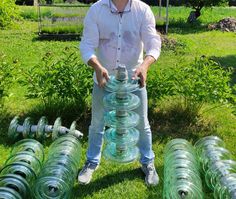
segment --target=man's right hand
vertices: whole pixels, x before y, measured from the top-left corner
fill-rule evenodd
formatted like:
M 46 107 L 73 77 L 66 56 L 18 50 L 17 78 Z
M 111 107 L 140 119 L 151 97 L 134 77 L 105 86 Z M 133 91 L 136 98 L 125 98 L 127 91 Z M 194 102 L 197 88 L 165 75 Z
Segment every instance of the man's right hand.
M 94 68 L 96 75 L 97 80 L 98 82 L 98 86 L 102 88 L 104 88 L 106 84 L 106 83 L 109 79 L 109 75 L 107 70 L 103 67 L 96 57 L 92 57 L 88 62 L 88 65 L 92 66 Z
M 109 79 L 108 71 L 103 67 L 101 65 L 99 68 L 98 66 L 95 70 L 96 74 L 96 76 L 98 83 L 99 87 L 104 88 L 106 84 Z

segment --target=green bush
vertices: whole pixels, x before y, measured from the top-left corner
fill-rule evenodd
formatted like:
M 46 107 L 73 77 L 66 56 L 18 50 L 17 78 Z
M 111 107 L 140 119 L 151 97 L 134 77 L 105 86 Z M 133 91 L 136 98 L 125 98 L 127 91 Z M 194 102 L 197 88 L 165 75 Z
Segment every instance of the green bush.
M 0 55 L 0 108 L 2 108 L 4 103 L 4 97 L 8 96 L 8 91 L 11 85 L 13 78 L 12 72 L 13 70 L 13 66 L 7 62 L 5 55 L 1 54 Z
M 0 3 L 0 28 L 4 28 L 12 26 L 14 23 L 14 21 L 20 19 L 19 11 L 16 5 L 14 0 L 1 0 Z
M 59 56 L 61 57 L 56 57 L 50 52 L 46 53 L 39 63 L 39 64 L 33 67 L 26 70 L 21 68 L 21 72 L 24 78 L 19 82 L 27 87 L 27 91 L 26 98 L 38 98 L 42 100 L 47 108 L 51 104 L 55 104 L 55 102 L 68 104 L 74 104 L 79 112 L 83 115 L 90 107 L 90 101 L 91 95 L 90 94 L 93 83 L 92 76 L 92 70 L 81 62 L 79 57 L 78 49 L 74 50 L 70 48 L 66 48 Z
M 186 110 L 192 113 L 193 117 L 198 116 L 199 112 L 201 109 L 204 103 L 226 103 L 235 101 L 235 97 L 232 92 L 232 90 L 229 83 L 232 72 L 224 69 L 217 63 L 212 60 L 205 57 L 201 57 L 200 59 L 196 59 L 194 63 L 186 67 L 177 67 L 165 70 L 151 71 L 148 80 L 148 86 L 149 98 L 154 102 L 164 97 L 169 96 L 176 96 L 180 97 L 183 104 L 181 106 Z

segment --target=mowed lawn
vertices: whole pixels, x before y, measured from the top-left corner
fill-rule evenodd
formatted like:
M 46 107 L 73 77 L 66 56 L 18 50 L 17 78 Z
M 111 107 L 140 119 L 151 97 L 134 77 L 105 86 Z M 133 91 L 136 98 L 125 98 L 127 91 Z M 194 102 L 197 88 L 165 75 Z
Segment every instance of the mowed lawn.
M 213 57 L 221 63 L 222 67 L 231 67 L 235 70 L 232 78 L 232 82 L 236 82 L 235 76 L 236 60 L 236 34 L 231 32 L 211 31 L 207 30 L 207 25 L 217 21 L 225 17 L 232 16 L 236 18 L 236 10 L 233 8 L 220 8 L 204 9 L 202 15 L 199 19 L 199 23 L 192 26 L 185 23 L 190 9 L 182 7 L 176 8 L 171 6 L 169 15 L 170 17 L 170 22 L 168 38 L 175 40 L 177 43 L 177 47 L 168 46 L 164 48 L 158 61 L 152 66 L 151 71 L 156 67 L 166 68 L 173 67 L 182 67 L 191 63 L 196 57 L 205 56 Z M 125 165 L 121 164 L 114 164 L 102 158 L 101 164 L 99 168 L 95 173 L 92 182 L 86 186 L 79 185 L 75 182 L 72 198 L 88 198 L 99 199 L 103 198 L 136 199 L 157 199 L 162 198 L 163 180 L 163 150 L 167 142 L 175 137 L 180 137 L 185 138 L 192 142 L 208 133 L 200 132 L 191 138 L 191 133 L 176 136 L 173 132 L 169 134 L 162 128 L 157 127 L 163 125 L 154 118 L 150 118 L 153 135 L 153 148 L 156 154 L 155 165 L 160 177 L 160 184 L 155 187 L 147 187 L 144 182 L 144 176 L 140 169 L 140 164 L 137 162 Z M 0 55 L 4 54 L 9 61 L 13 61 L 26 68 L 32 67 L 40 61 L 44 54 L 51 52 L 59 57 L 64 48 L 69 47 L 77 47 L 80 41 L 42 41 L 37 39 L 38 25 L 35 21 L 26 20 L 18 22 L 17 28 L 9 30 L 0 30 Z M 10 121 L 14 115 L 20 115 L 23 119 L 31 112 L 33 108 L 39 104 L 39 100 L 26 99 L 24 96 L 26 89 L 18 84 L 16 82 L 11 89 L 9 97 L 5 99 L 5 111 L 0 116 L 0 169 L 11 152 L 12 145 L 7 144 L 7 129 Z M 231 151 L 234 158 L 236 157 L 236 117 L 233 113 L 233 108 L 226 106 L 221 106 L 212 110 L 203 113 L 203 118 L 214 126 L 214 134 L 220 136 L 226 143 L 226 147 Z M 87 127 L 84 131 L 84 137 L 81 141 L 82 145 L 82 155 L 80 169 L 81 169 L 85 160 L 87 144 Z M 205 198 L 213 199 L 212 192 L 204 186 Z M 166 102 L 161 101 L 158 108 L 162 109 Z M 18 73 L 14 78 L 18 78 L 22 75 Z M 154 13 L 157 13 L 157 8 L 153 8 Z M 25 7 L 21 10 L 30 10 Z M 87 120 L 86 125 L 90 123 Z

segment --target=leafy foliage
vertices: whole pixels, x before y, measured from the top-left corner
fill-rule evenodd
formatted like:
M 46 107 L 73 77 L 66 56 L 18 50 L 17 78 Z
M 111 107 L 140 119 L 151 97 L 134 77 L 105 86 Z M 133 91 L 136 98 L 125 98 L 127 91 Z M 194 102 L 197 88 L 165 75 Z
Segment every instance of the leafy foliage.
M 166 71 L 160 70 L 150 74 L 150 78 L 148 80 L 148 90 L 151 101 L 155 101 L 162 98 L 166 96 L 179 96 L 181 99 L 182 106 L 185 109 L 190 111 L 195 116 L 197 116 L 204 103 L 208 102 L 209 103 L 222 103 L 233 102 L 235 101 L 235 97 L 229 84 L 230 80 L 231 71 L 224 70 L 219 64 L 205 57 L 201 57 L 200 59 L 196 59 L 195 62 L 188 66 L 184 67 L 178 67 L 167 70 Z
M 188 0 L 187 3 L 188 6 L 189 4 L 192 8 L 196 9 L 202 6 L 203 7 L 209 7 L 221 5 L 229 1 L 227 0 Z
M 19 11 L 16 5 L 14 0 L 1 0 L 0 3 L 0 27 L 4 28 L 12 26 L 14 24 L 14 20 L 16 20 L 20 18 Z
M 12 69 L 13 71 L 13 66 L 9 64 L 6 60 L 6 56 L 3 54 L 1 55 L 0 53 L 0 107 L 4 106 L 3 105 L 4 100 L 4 97 L 8 96 L 8 89 L 10 88 L 13 78 Z
M 44 102 L 45 106 L 49 106 L 51 104 L 56 102 L 60 103 L 64 102 L 66 104 L 74 104 L 82 114 L 87 111 L 90 107 L 90 94 L 93 82 L 92 79 L 92 71 L 85 65 L 80 61 L 78 51 L 77 49 L 75 50 L 69 48 L 65 48 L 60 57 L 55 57 L 53 53 L 49 52 L 42 58 L 39 64 L 33 67 L 26 70 L 26 72 L 23 68 L 21 72 L 25 77 L 19 82 L 27 87 L 27 92 L 26 97 L 31 98 L 40 98 Z

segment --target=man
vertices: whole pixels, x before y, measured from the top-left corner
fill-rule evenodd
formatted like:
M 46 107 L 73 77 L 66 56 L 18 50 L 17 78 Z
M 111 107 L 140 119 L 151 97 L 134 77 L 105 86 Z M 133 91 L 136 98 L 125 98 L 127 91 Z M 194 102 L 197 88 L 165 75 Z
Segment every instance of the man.
M 93 172 L 97 169 L 100 162 L 104 128 L 104 116 L 103 98 L 105 93 L 104 86 L 109 79 L 109 75 L 114 75 L 116 68 L 120 65 L 125 65 L 129 73 L 129 77 L 134 79 L 140 77 L 141 87 L 136 93 L 139 97 L 141 101 L 141 106 L 136 111 L 140 117 L 140 122 L 137 128 L 140 133 L 140 137 L 138 145 L 141 155 L 140 162 L 142 165 L 142 169 L 145 174 L 145 180 L 148 185 L 157 185 L 159 180 L 154 165 L 154 154 L 152 148 L 152 137 L 150 127 L 147 116 L 147 102 L 146 79 L 149 66 L 156 61 L 160 54 L 161 44 L 160 38 L 155 29 L 155 20 L 152 12 L 149 6 L 138 0 L 100 0 L 91 6 L 84 20 L 84 30 L 82 40 L 80 44 L 80 48 L 83 60 L 95 70 L 94 75 L 94 84 L 92 96 L 92 117 L 91 124 L 89 128 L 89 144 L 87 152 L 87 160 L 83 168 L 80 172 L 78 178 L 79 183 L 84 184 L 88 184 L 92 178 Z M 145 56 L 143 60 L 143 52 L 145 52 Z

